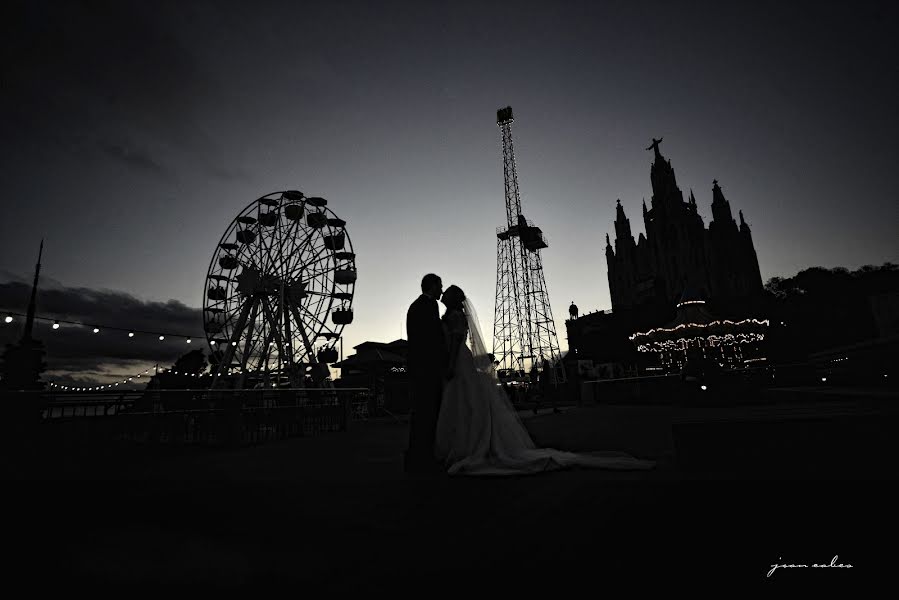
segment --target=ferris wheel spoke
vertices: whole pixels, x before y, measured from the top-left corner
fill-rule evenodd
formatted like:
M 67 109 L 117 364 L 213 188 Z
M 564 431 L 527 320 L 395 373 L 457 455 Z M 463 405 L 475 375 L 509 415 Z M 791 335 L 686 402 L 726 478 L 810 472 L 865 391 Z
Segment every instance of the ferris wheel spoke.
M 310 234 L 301 244 L 291 243 L 297 237 L 296 232 L 300 227 L 300 220 L 296 219 L 293 223 L 288 225 L 286 235 L 279 247 L 280 251 L 281 260 L 279 264 L 281 278 L 287 280 L 293 273 L 297 272 L 296 265 L 296 256 L 301 254 L 302 250 L 298 251 L 298 248 L 303 249 L 311 238 Z
M 272 260 L 271 255 L 272 254 L 270 240 L 270 235 L 266 227 L 260 225 L 260 263 L 262 273 L 269 273 L 270 265 Z
M 290 312 L 283 309 L 283 307 L 286 302 L 290 301 L 282 295 L 281 302 L 282 307 L 281 309 L 284 315 L 283 322 L 285 338 L 289 341 L 285 348 L 288 365 L 295 365 L 294 354 L 293 336 L 291 332 L 291 325 Z M 301 332 L 303 331 L 301 324 L 298 324 Z
M 287 259 L 290 264 L 289 272 L 293 273 L 301 272 L 303 269 L 299 263 L 303 260 L 303 256 L 307 248 L 314 247 L 313 240 L 313 236 L 316 235 L 316 230 L 312 229 L 305 237 L 302 242 L 296 245 L 294 249 L 299 248 L 299 251 L 294 251 L 293 255 Z
M 259 361 L 257 364 L 257 370 L 264 366 L 267 373 L 269 370 L 269 363 L 271 351 L 274 341 L 276 330 L 270 326 L 269 321 L 265 313 L 265 309 L 263 305 L 266 300 L 260 299 L 261 314 L 260 315 L 260 337 L 262 344 L 259 350 Z
M 328 298 L 332 297 L 332 294 L 328 292 L 314 291 L 306 291 L 305 293 L 310 296 L 319 296 L 324 298 Z
M 260 247 L 260 263 L 263 272 L 269 272 L 273 256 L 272 249 L 271 238 L 273 234 L 269 231 L 269 227 L 263 225 L 260 218 L 262 214 L 262 203 L 257 203 L 257 225 L 259 233 Z
M 322 252 L 328 250 L 323 241 L 321 246 L 317 248 L 314 254 L 310 257 L 304 260 L 306 261 L 298 267 L 301 270 L 308 268 L 314 264 L 322 260 L 332 258 L 333 255 L 330 252 L 322 256 Z
M 272 235 L 271 240 L 274 251 L 270 254 L 271 262 L 269 272 L 274 275 L 280 278 L 279 279 L 283 277 L 280 264 L 283 259 L 281 227 L 282 227 L 280 216 L 277 220 L 276 220 L 272 229 Z
M 264 365 L 266 374 L 270 371 L 269 364 L 272 344 L 274 337 L 274 331 L 269 328 L 269 331 L 263 339 L 263 345 L 260 357 L 260 365 Z
M 320 250 L 313 259 L 305 263 L 299 267 L 302 270 L 307 269 L 325 260 L 333 259 L 333 257 L 330 253 L 320 256 L 321 252 Z M 336 263 L 328 270 L 335 270 L 337 267 Z
M 231 333 L 228 346 L 226 348 L 221 361 L 219 364 L 217 373 L 213 381 L 213 385 L 226 368 L 230 367 L 231 359 L 233 355 L 234 342 L 237 342 L 236 338 L 239 337 L 239 333 L 245 323 L 252 304 L 249 298 L 244 304 L 236 326 Z
M 327 332 L 335 336 L 340 335 L 326 323 L 326 319 L 324 320 L 320 319 L 314 314 L 305 307 L 301 305 L 300 308 L 319 325 L 322 327 L 322 330 L 327 330 Z
M 317 362 L 314 352 L 313 346 L 306 332 L 306 328 L 301 326 L 299 330 L 301 334 L 303 342 L 306 348 L 308 357 L 308 362 L 313 363 Z M 298 324 L 303 324 L 303 320 L 296 305 L 292 302 L 288 305 L 295 319 Z
M 294 283 L 303 281 L 304 277 L 304 273 L 298 266 L 299 258 L 304 252 L 306 248 L 294 245 L 284 250 L 284 258 L 282 262 L 282 278 L 286 281 Z
M 299 223 L 299 219 L 292 222 L 287 224 L 286 227 L 282 226 L 279 220 L 279 237 L 280 235 L 279 251 L 281 274 L 282 278 L 286 278 L 290 273 L 287 266 L 291 256 L 285 252 L 285 244 L 290 244 L 290 241 L 294 239 L 294 234 Z
M 284 281 L 287 274 L 285 266 L 285 255 L 284 246 L 287 235 L 283 229 L 290 229 L 290 225 L 285 226 L 279 218 L 276 224 L 275 230 L 273 234 L 274 238 L 274 242 L 277 246 L 276 256 L 272 266 L 272 272 L 277 274 L 278 278 Z
M 247 327 L 246 328 L 246 337 L 243 350 L 243 354 L 241 357 L 241 370 L 246 371 L 247 362 L 250 356 L 254 339 L 254 330 L 256 322 L 256 318 L 258 313 L 258 299 L 254 298 L 252 302 L 252 308 Z
M 278 349 L 279 377 L 281 370 L 281 359 L 283 352 L 283 341 L 281 337 L 281 333 L 278 319 L 275 316 L 267 300 L 263 298 L 262 302 L 264 314 L 268 320 L 271 335 L 273 335 Z

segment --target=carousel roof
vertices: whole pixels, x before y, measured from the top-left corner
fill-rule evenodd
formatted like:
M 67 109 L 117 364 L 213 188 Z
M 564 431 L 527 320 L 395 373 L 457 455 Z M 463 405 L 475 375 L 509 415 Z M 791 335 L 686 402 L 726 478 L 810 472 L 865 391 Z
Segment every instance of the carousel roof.
M 665 325 L 665 328 L 674 328 L 681 325 L 704 326 L 716 321 L 716 319 L 706 307 L 705 302 L 701 300 L 689 300 L 678 303 L 676 316 L 673 321 Z
M 637 342 L 660 342 L 677 339 L 716 336 L 726 336 L 740 334 L 761 333 L 769 324 L 768 320 L 761 320 L 749 318 L 738 321 L 717 318 L 707 309 L 705 301 L 694 291 L 688 288 L 683 293 L 677 305 L 677 312 L 674 320 L 664 326 L 652 329 L 645 332 L 637 332 L 630 336 L 631 340 Z

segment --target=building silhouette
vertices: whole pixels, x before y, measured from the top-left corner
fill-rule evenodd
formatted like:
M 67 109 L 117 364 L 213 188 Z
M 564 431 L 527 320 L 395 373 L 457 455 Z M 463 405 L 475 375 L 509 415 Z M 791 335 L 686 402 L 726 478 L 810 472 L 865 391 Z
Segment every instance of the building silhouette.
M 654 139 L 648 149 L 654 152 L 650 173 L 652 192 L 650 207 L 643 203 L 643 218 L 646 233 L 634 238 L 630 222 L 619 199 L 616 208 L 614 245 L 607 234 L 605 247 L 612 310 L 580 314 L 570 308 L 571 317 L 566 323 L 570 351 L 567 357 L 570 367 L 585 372 L 623 372 L 627 375 L 636 375 L 650 365 L 630 338 L 635 333 L 662 327 L 676 319 L 678 306 L 687 294 L 693 301 L 706 301 L 709 310 L 719 318 L 737 320 L 758 316 L 764 312 L 764 289 L 750 229 L 740 210 L 738 224 L 733 216 L 730 205 L 717 181 L 712 186 L 712 218 L 707 228 L 698 211 L 696 199 L 692 191 L 686 201 L 678 185 L 671 162 L 660 153 L 660 140 Z
M 712 217 L 707 230 L 697 208 L 696 199 L 692 192 L 686 202 L 677 183 L 672 164 L 659 151 L 660 140 L 653 140 L 654 161 L 651 167 L 652 198 L 649 210 L 643 203 L 643 218 L 646 232 L 634 240 L 630 224 L 619 199 L 616 210 L 614 247 L 606 235 L 606 253 L 610 291 L 613 311 L 654 306 L 674 306 L 685 290 L 690 288 L 719 305 L 728 305 L 761 294 L 763 286 L 750 229 L 739 210 L 739 227 L 733 217 L 730 205 L 717 181 L 712 182 Z
M 371 402 L 367 412 L 372 416 L 382 409 L 391 412 L 408 413 L 411 407 L 409 385 L 406 368 L 408 355 L 408 340 L 398 339 L 388 343 L 372 341 L 366 341 L 353 347 L 356 353 L 331 366 L 340 369 L 340 378 L 334 383 L 338 387 L 357 387 L 370 389 L 371 394 Z

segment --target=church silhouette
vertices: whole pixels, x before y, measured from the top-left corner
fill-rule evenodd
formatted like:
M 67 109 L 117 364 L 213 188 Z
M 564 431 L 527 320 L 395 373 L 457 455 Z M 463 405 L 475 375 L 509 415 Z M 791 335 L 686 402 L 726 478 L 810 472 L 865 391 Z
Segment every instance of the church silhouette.
M 605 250 L 613 311 L 638 308 L 652 305 L 673 306 L 686 291 L 714 301 L 716 305 L 725 307 L 762 293 L 762 280 L 750 229 L 739 211 L 739 227 L 732 216 L 730 205 L 716 179 L 713 183 L 712 219 L 707 230 L 699 213 L 693 191 L 686 202 L 676 180 L 671 162 L 660 154 L 659 145 L 662 140 L 653 139 L 653 143 L 646 150 L 654 150 L 654 161 L 651 167 L 652 198 L 650 209 L 643 202 L 643 217 L 646 235 L 641 233 L 635 242 L 628 219 L 619 199 L 616 210 L 614 249 L 607 233 Z
M 698 211 L 696 198 L 691 191 L 687 202 L 678 186 L 672 164 L 660 152 L 661 139 L 653 139 L 649 148 L 654 154 L 651 170 L 652 195 L 650 209 L 643 203 L 643 216 L 646 233 L 634 239 L 630 224 L 619 199 L 616 208 L 614 247 L 607 233 L 605 249 L 612 309 L 580 315 L 573 302 L 566 325 L 569 346 L 568 367 L 574 371 L 583 368 L 582 361 L 590 361 L 597 368 L 603 364 L 608 376 L 637 375 L 638 366 L 647 362 L 630 339 L 634 333 L 664 326 L 675 319 L 678 305 L 701 301 L 716 318 L 740 320 L 765 313 L 765 294 L 751 231 L 740 210 L 739 226 L 733 217 L 730 205 L 717 181 L 712 186 L 712 217 L 707 229 Z

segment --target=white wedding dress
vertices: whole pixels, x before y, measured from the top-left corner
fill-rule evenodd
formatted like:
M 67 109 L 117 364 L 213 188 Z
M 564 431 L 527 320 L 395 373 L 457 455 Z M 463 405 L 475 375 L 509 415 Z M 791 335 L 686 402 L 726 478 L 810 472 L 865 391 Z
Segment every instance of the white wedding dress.
M 521 475 L 573 467 L 629 470 L 634 469 L 650 469 L 655 465 L 654 461 L 642 460 L 621 452 L 575 453 L 546 448 L 536 448 L 530 436 L 497 380 L 492 363 L 484 345 L 473 309 L 466 299 L 464 316 L 457 311 L 446 319 L 449 340 L 453 334 L 466 336 L 471 349 L 464 343 L 460 344 L 453 377 L 445 385 L 436 431 L 435 455 L 445 461 L 449 475 Z

